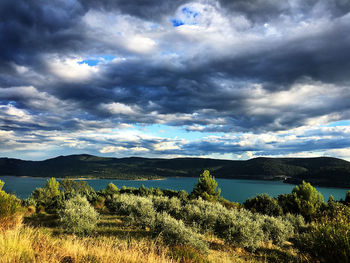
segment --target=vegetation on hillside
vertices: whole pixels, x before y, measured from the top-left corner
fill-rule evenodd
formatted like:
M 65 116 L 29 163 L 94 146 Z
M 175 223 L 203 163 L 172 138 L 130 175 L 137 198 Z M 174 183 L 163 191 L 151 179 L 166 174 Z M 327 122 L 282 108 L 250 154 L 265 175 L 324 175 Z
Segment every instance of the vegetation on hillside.
M 325 157 L 313 158 L 256 158 L 245 161 L 215 160 L 216 159 L 195 158 L 157 159 L 139 158 L 135 157 L 127 158 L 106 158 L 87 155 L 81 155 L 61 156 L 43 161 L 24 161 L 16 159 L 0 158 L 0 175 L 33 176 L 47 177 L 96 178 L 137 179 L 157 179 L 166 177 L 179 176 L 196 177 L 206 169 L 211 170 L 217 178 L 235 178 L 252 179 L 275 180 L 284 180 L 289 183 L 300 184 L 304 180 L 316 185 L 342 187 L 350 187 L 350 163 L 341 159 Z
M 209 171 L 203 171 L 191 194 L 181 191 L 164 190 L 144 187 L 119 189 L 111 182 L 106 188 L 96 192 L 86 183 L 70 180 L 57 181 L 53 178 L 49 179 L 44 187 L 36 189 L 30 198 L 22 201 L 0 189 L 0 262 L 248 262 L 335 262 L 349 262 L 350 254 L 350 222 L 349 191 L 344 200 L 336 202 L 332 198 L 325 203 L 322 196 L 311 184 L 305 182 L 295 187 L 291 193 L 274 198 L 265 194 L 249 199 L 243 204 L 232 203 L 222 198 L 214 178 Z

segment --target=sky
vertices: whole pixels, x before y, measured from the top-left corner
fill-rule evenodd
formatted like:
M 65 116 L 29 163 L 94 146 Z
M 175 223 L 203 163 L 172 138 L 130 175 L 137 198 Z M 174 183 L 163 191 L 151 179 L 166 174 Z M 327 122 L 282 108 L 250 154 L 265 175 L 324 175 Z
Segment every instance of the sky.
M 61 155 L 86 153 L 100 156 L 121 157 L 135 156 L 168 158 L 185 157 L 202 157 L 243 160 L 261 156 L 274 157 L 301 157 L 330 156 L 350 160 L 350 0 L 206 0 L 200 1 L 172 0 L 0 0 L 0 156 L 33 160 L 41 160 Z

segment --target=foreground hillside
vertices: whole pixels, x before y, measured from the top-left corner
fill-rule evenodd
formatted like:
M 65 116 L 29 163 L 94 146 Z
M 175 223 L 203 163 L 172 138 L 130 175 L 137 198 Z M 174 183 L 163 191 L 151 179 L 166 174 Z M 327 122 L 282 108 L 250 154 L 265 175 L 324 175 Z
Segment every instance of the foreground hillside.
M 126 158 L 107 158 L 88 155 L 80 155 L 60 156 L 55 158 L 42 161 L 25 161 L 17 159 L 5 158 L 0 158 L 0 176 L 5 175 L 51 177 L 83 177 L 106 178 L 129 179 L 154 179 L 162 177 L 182 176 L 189 177 L 196 177 L 199 173 L 205 169 L 210 169 L 217 178 L 233 178 L 252 179 L 275 180 L 284 180 L 287 182 L 296 184 L 300 183 L 304 180 L 308 181 L 315 185 L 342 187 L 350 187 L 350 162 L 340 159 L 327 157 L 309 158 L 256 158 L 245 161 L 219 160 L 215 159 L 197 158 L 155 159 L 134 157 Z
M 0 263 L 20 263 L 24 262 L 57 263 L 135 262 L 230 263 L 244 262 L 307 263 L 350 262 L 350 190 L 346 195 L 344 200 L 336 201 L 332 198 L 325 202 L 321 193 L 309 184 L 304 182 L 294 188 L 290 194 L 280 195 L 276 198 L 263 194 L 246 200 L 243 204 L 231 202 L 222 198 L 214 177 L 206 170 L 200 176 L 191 193 L 155 188 L 117 188 L 112 182 L 104 189 L 95 191 L 84 181 L 63 180 L 58 182 L 55 178 L 48 179 L 44 187 L 36 189 L 28 199 L 22 200 L 1 190 L 4 184 L 0 179 Z

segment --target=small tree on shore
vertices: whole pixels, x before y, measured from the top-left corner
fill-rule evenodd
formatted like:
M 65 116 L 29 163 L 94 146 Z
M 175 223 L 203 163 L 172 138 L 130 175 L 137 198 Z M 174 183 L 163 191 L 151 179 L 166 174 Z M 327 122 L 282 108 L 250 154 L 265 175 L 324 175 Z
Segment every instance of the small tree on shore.
M 322 204 L 324 204 L 324 200 L 322 194 L 315 189 L 311 184 L 304 181 L 301 184 L 297 186 L 292 190 L 292 194 L 294 197 L 295 202 L 298 208 L 298 212 L 302 215 L 307 219 L 309 220 L 313 218 L 321 207 Z
M 205 170 L 200 176 L 198 180 L 198 183 L 195 185 L 193 190 L 190 196 L 192 198 L 196 198 L 200 197 L 205 200 L 208 201 L 217 201 L 220 196 L 221 192 L 221 190 L 217 187 L 218 183 L 216 182 L 215 177 L 211 175 L 209 170 Z

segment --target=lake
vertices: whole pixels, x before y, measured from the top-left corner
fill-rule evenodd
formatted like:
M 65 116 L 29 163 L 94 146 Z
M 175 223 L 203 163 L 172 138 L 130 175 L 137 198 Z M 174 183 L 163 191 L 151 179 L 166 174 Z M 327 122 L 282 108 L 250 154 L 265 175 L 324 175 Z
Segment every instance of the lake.
M 220 179 L 216 178 L 223 197 L 231 201 L 239 202 L 243 202 L 249 198 L 257 195 L 261 193 L 266 193 L 272 196 L 277 197 L 279 194 L 290 193 L 295 186 L 296 185 L 286 184 L 280 181 L 247 180 L 233 179 Z M 162 189 L 185 190 L 191 192 L 195 183 L 197 182 L 198 178 L 189 178 L 180 177 L 176 178 L 167 178 L 163 180 L 134 181 L 128 180 L 95 179 L 85 181 L 96 190 L 99 190 L 106 187 L 112 181 L 119 189 L 123 186 L 139 188 L 142 185 L 149 188 L 152 187 L 158 187 Z M 14 193 L 21 198 L 27 198 L 35 188 L 44 186 L 47 178 L 24 177 L 6 176 L 2 176 L 0 179 L 5 182 L 4 191 Z M 343 199 L 348 189 L 316 187 L 324 196 L 326 202 L 331 194 L 336 200 Z

